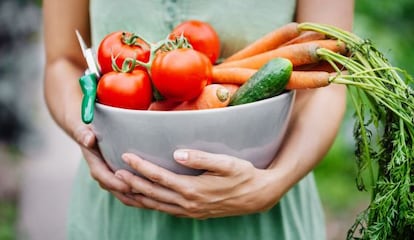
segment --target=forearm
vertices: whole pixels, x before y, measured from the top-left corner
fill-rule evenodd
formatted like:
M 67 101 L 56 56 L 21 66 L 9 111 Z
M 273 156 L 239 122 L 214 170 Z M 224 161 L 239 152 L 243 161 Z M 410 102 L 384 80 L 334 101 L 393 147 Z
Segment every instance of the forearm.
M 89 18 L 88 11 L 89 1 L 85 0 L 59 1 L 49 0 L 43 0 L 43 7 L 44 33 L 46 59 L 44 89 L 45 99 L 49 110 L 52 116 L 59 126 L 72 137 L 75 130 L 80 126 L 81 120 L 81 90 L 78 81 L 86 67 L 86 62 L 82 55 L 81 50 L 76 38 L 75 30 L 79 30 L 89 45 Z
M 70 136 L 73 137 L 73 132 L 77 129 L 72 129 L 71 126 L 79 126 L 81 123 L 81 102 L 82 94 L 78 80 L 82 73 L 82 69 L 66 58 L 60 58 L 51 63 L 48 64 L 45 70 L 45 79 L 44 90 L 45 100 L 51 115 L 59 126 Z
M 346 89 L 342 86 L 332 86 L 312 91 L 307 89 L 305 92 L 298 92 L 298 102 L 293 110 L 292 119 L 282 146 L 277 156 L 269 168 L 272 171 L 278 171 L 285 174 L 283 186 L 285 192 L 311 171 L 323 158 L 330 148 L 336 136 L 342 120 L 346 107 Z
M 331 146 L 336 136 L 344 114 L 346 106 L 346 89 L 344 86 L 332 85 L 331 86 L 314 90 L 297 91 L 297 100 L 294 107 L 288 132 L 278 154 L 269 168 L 273 171 L 279 171 L 285 175 L 286 181 L 281 185 L 277 180 L 273 181 L 286 192 L 289 188 L 295 184 L 313 169 L 323 158 Z M 296 22 L 314 22 L 334 25 L 349 31 L 352 30 L 354 5 L 354 0 L 297 0 Z

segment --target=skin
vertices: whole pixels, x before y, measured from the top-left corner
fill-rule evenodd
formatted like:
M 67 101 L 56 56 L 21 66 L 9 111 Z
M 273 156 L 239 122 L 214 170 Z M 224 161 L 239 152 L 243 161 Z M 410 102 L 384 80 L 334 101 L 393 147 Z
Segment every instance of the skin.
M 174 158 L 179 164 L 198 169 L 207 169 L 206 173 L 199 176 L 190 176 L 178 175 L 156 166 L 133 154 L 125 153 L 122 159 L 146 178 L 135 176 L 124 170 L 112 172 L 104 162 L 97 148 L 94 133 L 88 126 L 82 123 L 80 114 L 81 92 L 78 81 L 86 66 L 73 30 L 78 29 L 89 45 L 90 39 L 88 8 L 88 1 L 81 0 L 63 1 L 44 0 L 44 23 L 46 54 L 46 61 L 44 86 L 46 103 L 53 118 L 64 131 L 78 143 L 90 169 L 91 176 L 105 189 L 126 205 L 141 208 L 154 209 L 178 216 L 202 219 L 259 212 L 269 209 L 279 202 L 283 195 L 314 168 L 328 151 L 336 136 L 345 111 L 346 99 L 346 89 L 342 86 L 331 86 L 314 90 L 298 91 L 288 131 L 282 147 L 268 169 L 256 169 L 247 161 L 230 156 L 203 152 L 191 149 L 178 149 L 174 154 Z M 352 27 L 354 0 L 298 0 L 296 22 L 307 21 L 332 24 L 350 31 Z

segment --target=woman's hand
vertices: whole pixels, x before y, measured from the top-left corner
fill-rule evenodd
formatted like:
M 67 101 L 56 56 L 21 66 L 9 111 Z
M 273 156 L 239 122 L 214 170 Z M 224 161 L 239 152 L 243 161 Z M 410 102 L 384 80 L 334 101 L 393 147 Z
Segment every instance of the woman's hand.
M 123 193 L 132 191 L 128 184 L 125 183 L 115 176 L 113 172 L 104 161 L 96 143 L 96 138 L 94 132 L 86 125 L 82 124 L 74 131 L 74 135 L 73 137 L 77 143 L 81 146 L 81 150 L 84 157 L 89 167 L 90 173 L 93 179 L 97 181 L 100 187 L 110 192 L 121 201 L 127 205 L 131 205 L 138 206 L 133 200 L 129 198 Z
M 90 44 L 89 15 L 89 1 L 80 0 L 76 0 L 60 2 L 51 0 L 44 0 L 43 5 L 45 28 L 45 38 L 46 62 L 44 88 L 45 98 L 49 112 L 57 124 L 72 138 L 80 145 L 83 155 L 87 162 L 92 176 L 99 184 L 103 188 L 111 192 L 122 201 L 128 202 L 128 200 L 121 192 L 129 191 L 129 186 L 118 179 L 105 163 L 96 144 L 96 140 L 95 135 L 88 125 L 83 124 L 81 117 L 82 92 L 79 83 L 78 79 L 84 72 L 87 66 L 75 34 L 73 30 L 78 29 L 89 46 Z M 59 24 L 55 24 L 58 20 Z
M 177 150 L 174 154 L 175 161 L 190 168 L 207 170 L 202 174 L 198 176 L 179 175 L 144 160 L 133 154 L 123 154 L 123 160 L 145 178 L 133 174 L 125 170 L 119 170 L 114 174 L 129 186 L 134 194 L 128 194 L 128 205 L 131 205 L 129 199 L 134 199 L 132 206 L 154 209 L 178 216 L 202 219 L 225 216 L 238 215 L 259 212 L 271 208 L 280 198 L 283 192 L 282 188 L 274 187 L 271 183 L 277 182 L 274 178 L 282 177 L 273 171 L 257 169 L 248 161 L 225 155 L 215 154 L 193 150 Z

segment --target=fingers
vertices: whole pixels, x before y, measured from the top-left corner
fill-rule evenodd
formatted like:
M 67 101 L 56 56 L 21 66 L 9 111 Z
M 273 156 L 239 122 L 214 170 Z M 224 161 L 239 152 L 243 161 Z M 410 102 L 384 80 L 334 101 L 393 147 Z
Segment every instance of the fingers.
M 121 202 L 125 205 L 128 206 L 142 208 L 147 208 L 144 206 L 139 202 L 134 199 L 133 195 L 129 194 L 126 194 L 114 191 L 111 191 L 112 194 Z
M 77 128 L 76 128 L 73 134 L 73 138 L 80 144 L 85 147 L 90 148 L 94 146 L 95 146 L 96 140 L 95 135 L 91 128 L 89 126 L 85 125 L 81 125 Z
M 186 202 L 179 194 L 175 192 L 165 188 L 156 183 L 153 183 L 143 178 L 136 176 L 125 170 L 118 170 L 115 175 L 124 181 L 131 186 L 131 193 L 127 194 L 114 194 L 120 201 L 126 205 L 131 206 L 156 210 L 168 213 L 177 216 L 187 216 L 189 215 L 184 208 L 179 205 Z
M 188 217 L 190 216 L 186 213 L 184 209 L 178 206 L 154 200 L 145 196 L 141 194 L 124 194 L 117 192 L 112 192 L 113 195 L 121 202 L 125 205 L 127 206 L 140 208 L 156 210 L 165 212 L 176 216 L 184 217 Z
M 101 155 L 86 148 L 81 148 L 86 161 L 88 163 L 91 175 L 99 184 L 103 188 L 109 191 L 128 192 L 130 191 L 130 187 L 125 183 L 115 176 L 113 172 L 111 171 L 102 158 Z
M 239 165 L 244 164 L 251 165 L 250 162 L 226 155 L 220 154 L 214 154 L 196 150 L 181 149 L 174 151 L 174 159 L 179 163 L 183 165 L 191 168 L 204 170 L 221 175 L 226 175 L 230 174 L 235 171 Z
M 134 175 L 128 171 L 124 170 L 118 170 L 115 175 L 126 183 L 131 187 L 131 193 L 139 193 L 146 196 L 150 198 L 158 201 L 172 203 L 178 205 L 185 200 L 176 192 L 164 187 L 157 183 L 155 183 L 141 177 Z
M 194 181 L 194 176 L 179 175 L 144 160 L 133 154 L 124 154 L 123 157 L 124 161 L 143 176 L 144 178 L 137 178 L 137 176 L 127 179 L 128 183 L 132 189 L 149 197 L 168 203 L 173 203 L 185 207 L 192 201 L 200 198 L 201 193 L 197 190 L 200 185 L 197 181 Z M 127 176 L 132 176 L 124 171 L 118 171 L 117 173 L 122 176 L 123 180 L 125 181 Z M 146 183 L 143 179 L 147 177 Z
M 86 125 L 82 124 L 73 132 L 73 137 L 81 146 L 82 152 L 89 166 L 91 177 L 97 181 L 100 187 L 110 192 L 120 201 L 124 204 L 128 206 L 132 206 L 142 208 L 147 208 L 141 203 L 136 201 L 132 196 L 131 191 L 131 187 L 114 174 L 105 162 L 100 152 L 96 143 L 96 138 L 94 133 L 90 127 Z
M 138 193 L 127 196 L 137 201 L 138 206 L 161 211 L 178 216 L 197 218 L 202 219 L 208 217 L 230 215 L 237 214 L 244 211 L 251 212 L 251 208 L 244 206 L 240 204 L 246 201 L 251 202 L 255 199 L 259 188 L 266 186 L 266 182 L 261 181 L 257 181 L 258 174 L 254 167 L 250 162 L 226 155 L 208 153 L 200 151 L 186 149 L 175 152 L 174 157 L 176 161 L 186 166 L 194 168 L 207 170 L 208 172 L 199 176 L 190 176 L 177 174 L 144 160 L 133 154 L 124 154 L 122 157 L 125 162 L 140 174 L 140 176 L 134 175 L 126 170 L 117 170 L 116 175 L 130 187 L 132 193 Z M 126 205 L 131 203 L 126 201 Z
M 178 175 L 170 171 L 144 160 L 137 156 L 133 154 L 125 153 L 122 157 L 125 162 L 142 175 L 151 181 L 151 182 L 156 183 L 170 189 L 177 190 L 182 189 L 182 187 L 187 185 L 183 176 L 184 175 Z
M 189 217 L 189 215 L 182 207 L 175 205 L 162 202 L 155 200 L 140 194 L 136 194 L 131 196 L 135 201 L 140 203 L 146 208 L 160 211 L 168 213 L 176 216 L 185 217 Z
M 129 192 L 130 188 L 129 186 L 119 179 L 115 177 L 114 173 L 111 171 L 105 162 L 97 147 L 95 134 L 89 126 L 82 124 L 76 128 L 73 134 L 74 139 L 81 145 L 82 152 L 84 157 L 88 164 L 92 178 L 96 180 L 103 189 L 110 191 L 125 192 Z
M 116 195 L 125 205 L 156 210 L 165 212 L 173 215 L 180 216 L 187 216 L 189 215 L 186 211 L 181 205 L 187 201 L 179 194 L 156 183 L 151 182 L 141 177 L 135 175 L 125 170 L 118 170 L 115 175 L 131 186 L 131 194 L 127 194 L 127 196 L 121 194 L 121 196 Z

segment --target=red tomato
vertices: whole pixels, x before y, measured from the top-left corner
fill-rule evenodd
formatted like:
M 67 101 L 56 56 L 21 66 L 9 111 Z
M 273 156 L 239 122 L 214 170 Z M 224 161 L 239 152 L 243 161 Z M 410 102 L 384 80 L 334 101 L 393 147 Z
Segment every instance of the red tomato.
M 97 91 L 97 101 L 103 104 L 115 107 L 131 109 L 146 110 L 149 106 L 152 100 L 152 88 L 149 76 L 147 72 L 143 70 L 135 70 L 130 73 L 114 72 L 110 72 L 103 75 L 98 82 Z
M 177 49 L 167 52 L 161 52 L 157 54 L 152 64 L 151 71 L 151 75 L 153 84 L 163 97 L 170 100 L 181 101 L 191 100 L 199 95 L 203 89 L 211 79 L 212 75 L 212 65 L 205 55 L 193 49 L 185 48 Z
M 180 24 L 174 28 L 170 36 L 171 40 L 182 35 L 187 38 L 189 42 L 195 50 L 199 51 L 207 55 L 213 65 L 218 58 L 220 53 L 220 40 L 218 35 L 214 28 L 209 24 L 205 22 L 197 20 L 189 20 Z
M 103 74 L 108 72 L 113 71 L 112 64 L 112 56 L 116 58 L 116 64 L 121 70 L 123 62 L 127 58 L 134 58 L 141 61 L 146 62 L 149 60 L 150 52 L 150 47 L 145 42 L 138 38 L 134 38 L 132 33 L 119 31 L 117 32 L 113 32 L 107 35 L 101 42 L 98 48 L 97 55 L 98 62 L 101 68 L 101 71 Z M 143 69 L 143 67 L 137 67 Z

